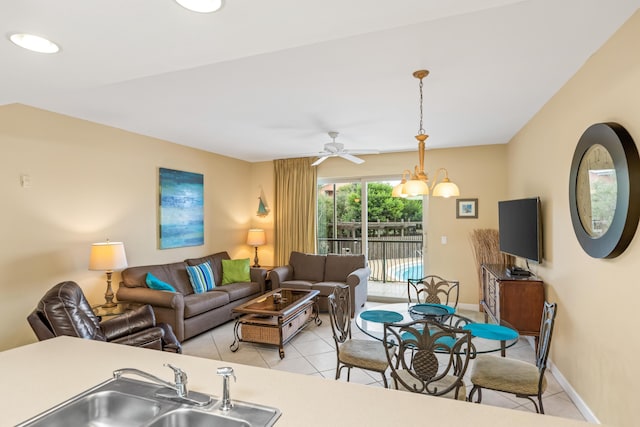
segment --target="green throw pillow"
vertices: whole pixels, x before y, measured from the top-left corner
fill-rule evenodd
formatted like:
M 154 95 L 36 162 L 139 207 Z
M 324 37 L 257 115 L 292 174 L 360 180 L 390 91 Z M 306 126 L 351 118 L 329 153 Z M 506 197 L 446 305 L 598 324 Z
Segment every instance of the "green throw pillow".
M 176 289 L 171 285 L 159 279 L 155 276 L 150 273 L 147 273 L 145 281 L 148 287 L 152 289 L 159 290 L 163 290 L 167 291 L 176 292 Z
M 245 282 L 251 282 L 250 273 L 250 261 L 248 257 L 247 259 L 229 260 L 222 260 L 222 268 L 223 276 L 221 285 L 232 283 Z

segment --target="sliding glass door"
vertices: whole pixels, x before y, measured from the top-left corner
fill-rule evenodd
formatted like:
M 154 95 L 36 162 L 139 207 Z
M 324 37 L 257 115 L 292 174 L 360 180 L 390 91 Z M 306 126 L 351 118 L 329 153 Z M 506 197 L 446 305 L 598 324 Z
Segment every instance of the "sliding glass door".
M 422 255 L 423 243 L 422 198 L 418 200 L 412 200 L 391 197 L 392 188 L 398 182 L 367 182 L 367 233 L 368 260 L 372 271 L 370 280 L 382 282 L 406 282 L 407 278 L 422 277 L 423 261 Z
M 319 254 L 333 253 L 344 254 L 352 253 L 357 254 L 363 253 L 361 210 L 361 184 L 354 182 L 331 183 L 319 184 L 317 208 L 318 218 L 317 245 Z
M 423 240 L 422 199 L 412 200 L 391 197 L 391 191 L 398 181 L 388 180 L 370 180 L 364 179 L 359 181 L 325 182 L 320 183 L 318 189 L 318 253 L 366 253 L 372 272 L 369 280 L 383 283 L 392 282 L 406 282 L 407 277 L 421 277 L 423 265 Z

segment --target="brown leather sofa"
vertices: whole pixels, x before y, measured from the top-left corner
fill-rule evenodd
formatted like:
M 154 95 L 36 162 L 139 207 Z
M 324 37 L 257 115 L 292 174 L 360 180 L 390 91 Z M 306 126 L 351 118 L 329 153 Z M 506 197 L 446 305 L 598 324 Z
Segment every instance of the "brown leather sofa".
M 222 260 L 231 259 L 226 251 L 215 254 L 174 263 L 154 265 L 130 267 L 122 271 L 122 280 L 116 294 L 119 301 L 128 301 L 152 305 L 157 320 L 170 324 L 180 342 L 213 328 L 232 319 L 232 308 L 265 293 L 266 269 L 251 268 L 250 272 L 251 282 L 233 283 L 221 286 L 222 276 Z M 195 294 L 186 269 L 187 265 L 194 266 L 209 260 L 213 271 L 216 287 L 212 290 L 203 293 Z M 176 292 L 149 289 L 145 281 L 148 272 L 174 287 Z
M 181 352 L 181 347 L 169 324 L 156 324 L 152 308 L 147 305 L 142 306 L 115 317 L 102 321 L 94 314 L 79 285 L 71 281 L 66 281 L 58 284 L 52 288 L 43 296 L 35 310 L 26 318 L 40 341 L 63 335 L 162 350 Z
M 320 311 L 328 311 L 328 303 L 327 298 L 338 284 L 348 285 L 350 289 L 352 317 L 360 311 L 366 302 L 370 269 L 367 265 L 365 255 L 344 255 L 330 254 L 326 255 L 308 254 L 293 251 L 290 255 L 289 265 L 274 268 L 269 274 L 273 289 L 280 288 L 319 290 L 318 303 Z

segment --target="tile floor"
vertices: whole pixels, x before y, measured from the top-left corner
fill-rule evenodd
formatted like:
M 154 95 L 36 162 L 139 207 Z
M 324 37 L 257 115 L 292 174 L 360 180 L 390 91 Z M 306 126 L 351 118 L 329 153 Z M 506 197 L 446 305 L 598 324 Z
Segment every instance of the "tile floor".
M 238 352 L 233 353 L 228 349 L 233 340 L 233 322 L 229 322 L 214 329 L 184 342 L 183 349 L 184 354 L 303 374 L 323 377 L 334 382 L 336 360 L 331 328 L 327 313 L 322 313 L 321 317 L 323 321 L 321 327 L 311 323 L 285 346 L 285 359 L 280 359 L 277 347 L 241 342 Z M 547 372 L 548 388 L 543 398 L 546 414 L 573 419 L 585 420 L 577 408 L 551 375 Z M 524 399 L 517 399 L 514 395 L 503 394 L 484 389 L 482 403 L 512 409 L 534 412 L 533 404 Z M 515 346 L 507 350 L 507 356 L 534 363 L 534 354 L 530 343 L 526 340 L 521 340 Z M 383 387 L 381 377 L 375 373 L 353 368 L 350 381 L 377 387 Z M 352 332 L 355 338 L 368 338 L 354 324 Z M 380 303 L 367 302 L 369 308 L 380 305 Z M 346 370 L 343 369 L 341 381 L 346 381 Z
M 389 302 L 399 302 L 406 301 L 407 297 L 407 284 L 404 282 L 386 282 L 368 281 L 368 301 Z

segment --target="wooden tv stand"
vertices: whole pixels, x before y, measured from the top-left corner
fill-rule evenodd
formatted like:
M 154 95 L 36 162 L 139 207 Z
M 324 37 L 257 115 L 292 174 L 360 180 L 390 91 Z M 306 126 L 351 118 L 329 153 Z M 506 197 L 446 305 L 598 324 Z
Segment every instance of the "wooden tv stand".
M 521 335 L 535 336 L 537 347 L 545 298 L 543 281 L 535 276 L 524 277 L 508 276 L 506 272 L 506 265 L 484 264 L 481 267 L 481 299 L 480 304 L 485 314 L 485 320 L 489 315 L 498 323 L 504 321 L 516 328 Z

